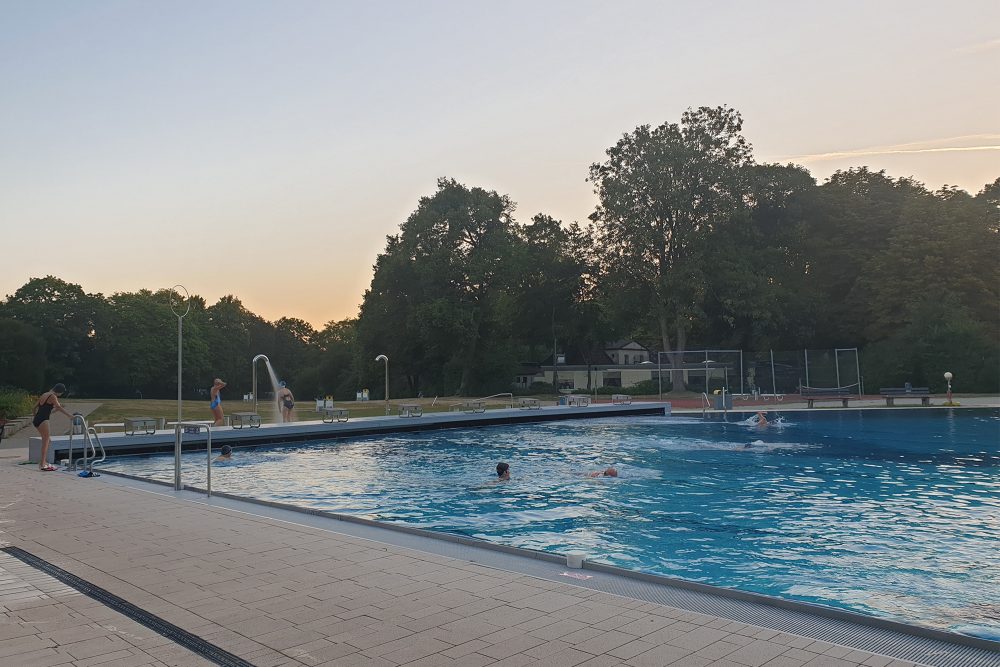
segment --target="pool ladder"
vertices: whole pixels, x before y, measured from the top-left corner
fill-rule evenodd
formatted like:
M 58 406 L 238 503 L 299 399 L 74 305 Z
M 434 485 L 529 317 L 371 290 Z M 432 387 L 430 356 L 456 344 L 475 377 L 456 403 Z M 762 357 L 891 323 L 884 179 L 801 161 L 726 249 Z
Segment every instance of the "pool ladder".
M 106 458 L 106 452 L 98 434 L 94 427 L 89 426 L 85 418 L 81 415 L 73 415 L 69 439 L 69 446 L 67 466 L 67 470 L 75 470 L 82 468 L 80 477 L 91 477 L 98 476 L 93 470 L 93 464 L 103 462 Z M 81 459 L 82 463 L 79 467 L 74 457 L 73 439 L 79 425 L 80 433 L 83 437 L 83 445 Z M 100 451 L 100 456 L 96 455 L 98 447 Z

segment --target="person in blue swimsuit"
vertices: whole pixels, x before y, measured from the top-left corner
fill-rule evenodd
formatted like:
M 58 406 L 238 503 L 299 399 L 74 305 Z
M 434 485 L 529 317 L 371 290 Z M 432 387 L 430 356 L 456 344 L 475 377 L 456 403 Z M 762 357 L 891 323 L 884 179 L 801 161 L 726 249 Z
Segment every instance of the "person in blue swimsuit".
M 221 405 L 221 390 L 226 386 L 225 382 L 218 378 L 215 378 L 210 393 L 211 400 L 210 407 L 215 419 L 214 426 L 220 426 L 224 424 L 224 414 Z
M 47 454 L 51 441 L 49 420 L 53 410 L 63 413 L 72 420 L 74 416 L 61 406 L 58 400 L 59 396 L 65 393 L 66 389 L 64 384 L 58 383 L 50 390 L 39 396 L 35 406 L 33 424 L 41 436 L 42 442 L 39 466 L 40 471 L 53 471 L 57 469 L 47 463 Z

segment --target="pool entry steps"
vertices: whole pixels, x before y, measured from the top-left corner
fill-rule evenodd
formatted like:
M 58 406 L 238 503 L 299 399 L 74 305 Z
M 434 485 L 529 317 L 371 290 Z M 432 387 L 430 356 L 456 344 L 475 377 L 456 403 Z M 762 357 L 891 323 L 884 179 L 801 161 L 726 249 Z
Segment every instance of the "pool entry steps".
M 586 406 L 548 406 L 537 409 L 498 409 L 481 412 L 454 412 L 424 413 L 420 418 L 402 419 L 396 416 L 357 418 L 342 422 L 311 421 L 280 424 L 267 424 L 251 429 L 224 427 L 213 428 L 212 439 L 217 446 L 228 444 L 236 446 L 244 445 L 276 444 L 336 438 L 359 437 L 403 432 L 563 420 L 644 415 L 670 415 L 671 403 L 651 402 L 630 404 L 590 404 Z M 171 428 L 147 434 L 103 434 L 103 449 L 110 455 L 149 453 L 173 451 L 175 444 L 175 430 Z M 71 436 L 53 436 L 49 451 L 49 461 L 55 463 L 71 457 L 76 458 L 79 450 L 74 451 Z M 184 450 L 205 450 L 206 434 L 191 434 L 184 439 Z M 34 461 L 40 456 L 41 438 L 34 437 L 29 440 L 29 457 Z

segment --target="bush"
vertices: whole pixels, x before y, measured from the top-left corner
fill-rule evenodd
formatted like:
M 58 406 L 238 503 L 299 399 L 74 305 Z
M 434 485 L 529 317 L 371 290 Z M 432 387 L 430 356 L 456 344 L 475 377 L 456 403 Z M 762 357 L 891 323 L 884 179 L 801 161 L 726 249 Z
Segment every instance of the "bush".
M 33 401 L 31 396 L 25 391 L 17 389 L 0 389 L 0 419 L 6 420 L 28 415 L 31 413 L 33 406 Z

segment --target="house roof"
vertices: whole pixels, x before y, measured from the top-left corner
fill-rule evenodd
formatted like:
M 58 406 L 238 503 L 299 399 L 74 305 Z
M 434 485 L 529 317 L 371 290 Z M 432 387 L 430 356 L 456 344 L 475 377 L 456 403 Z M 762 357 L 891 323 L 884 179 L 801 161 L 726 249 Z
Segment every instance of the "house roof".
M 626 339 L 621 339 L 604 345 L 604 349 L 608 351 L 627 350 L 637 350 L 648 351 L 648 349 L 634 340 Z

